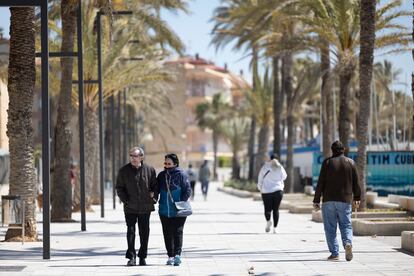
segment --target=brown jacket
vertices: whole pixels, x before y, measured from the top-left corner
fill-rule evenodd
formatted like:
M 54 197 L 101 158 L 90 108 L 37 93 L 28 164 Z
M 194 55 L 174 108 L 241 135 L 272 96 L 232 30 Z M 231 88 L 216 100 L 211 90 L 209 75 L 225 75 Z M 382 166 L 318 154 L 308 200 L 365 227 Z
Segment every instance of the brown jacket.
M 353 160 L 341 154 L 342 155 L 333 156 L 324 160 L 321 169 L 313 201 L 315 203 L 320 203 L 320 197 L 323 196 L 323 202 L 334 201 L 352 203 L 352 200 L 359 201 L 361 194 L 356 166 Z
M 128 163 L 119 170 L 116 186 L 116 190 L 119 198 L 124 204 L 124 212 L 136 214 L 149 213 L 155 210 L 153 200 L 150 196 L 150 192 L 156 192 L 157 188 L 156 173 L 154 168 L 143 163 L 140 168 L 136 168 L 130 163 Z

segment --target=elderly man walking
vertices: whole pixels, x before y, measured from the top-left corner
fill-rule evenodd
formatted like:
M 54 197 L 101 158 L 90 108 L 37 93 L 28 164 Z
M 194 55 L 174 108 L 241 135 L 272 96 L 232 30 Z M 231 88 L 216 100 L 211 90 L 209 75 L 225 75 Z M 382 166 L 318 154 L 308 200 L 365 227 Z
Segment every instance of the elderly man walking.
M 335 141 L 331 146 L 332 156 L 323 161 L 313 202 L 315 209 L 320 209 L 320 197 L 322 196 L 323 200 L 322 209 L 322 214 L 326 239 L 329 250 L 331 254 L 328 258 L 329 261 L 339 260 L 339 248 L 336 236 L 338 223 L 340 231 L 343 245 L 345 249 L 345 257 L 347 261 L 351 261 L 353 257 L 352 248 L 352 239 L 353 235 L 351 218 L 352 212 L 352 200 L 357 208 L 359 206 L 361 193 L 358 179 L 357 170 L 353 160 L 344 155 L 344 147 L 340 141 Z
M 148 244 L 150 229 L 149 225 L 151 212 L 155 210 L 154 206 L 157 190 L 156 173 L 153 167 L 144 164 L 144 152 L 142 148 L 134 147 L 129 152 L 130 158 L 130 162 L 121 168 L 118 174 L 116 186 L 117 193 L 124 206 L 124 211 L 127 228 L 127 240 L 128 248 L 125 257 L 129 259 L 127 266 L 136 266 L 136 260 L 135 239 L 136 233 L 136 224 L 138 224 L 140 241 L 140 248 L 138 252 L 139 261 L 139 265 L 146 265 L 146 261 Z

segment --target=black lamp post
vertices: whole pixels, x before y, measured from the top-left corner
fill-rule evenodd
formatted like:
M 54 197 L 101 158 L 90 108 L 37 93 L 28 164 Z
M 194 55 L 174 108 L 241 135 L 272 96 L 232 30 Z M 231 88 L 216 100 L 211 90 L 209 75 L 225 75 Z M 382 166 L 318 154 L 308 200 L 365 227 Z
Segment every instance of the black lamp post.
M 104 143 L 103 120 L 104 120 L 103 115 L 103 93 L 102 64 L 101 33 L 101 16 L 105 14 L 99 10 L 97 13 L 97 43 L 98 73 L 98 86 L 99 108 L 98 106 L 99 112 L 99 141 L 100 163 L 100 191 L 101 213 L 101 217 L 104 218 L 104 179 L 105 175 L 104 170 L 105 170 L 104 161 L 105 156 L 104 151 Z M 112 14 L 115 15 L 132 15 L 132 11 L 113 11 Z

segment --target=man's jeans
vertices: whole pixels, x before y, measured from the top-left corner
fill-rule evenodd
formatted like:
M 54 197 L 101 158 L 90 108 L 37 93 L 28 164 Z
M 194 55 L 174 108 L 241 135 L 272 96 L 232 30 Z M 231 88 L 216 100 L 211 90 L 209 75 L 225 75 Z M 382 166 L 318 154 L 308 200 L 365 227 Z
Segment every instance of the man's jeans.
M 345 248 L 345 244 L 352 244 L 352 235 L 353 237 L 351 217 L 352 211 L 352 204 L 342 202 L 334 201 L 324 202 L 322 205 L 322 212 L 325 234 L 327 243 L 329 250 L 333 256 L 339 256 L 339 249 L 338 242 L 336 236 L 337 224 L 339 224 L 339 228 L 341 233 L 342 243 Z
M 209 180 L 203 180 L 205 181 L 201 181 L 201 185 L 202 193 L 205 197 L 206 196 L 208 192 L 209 182 Z

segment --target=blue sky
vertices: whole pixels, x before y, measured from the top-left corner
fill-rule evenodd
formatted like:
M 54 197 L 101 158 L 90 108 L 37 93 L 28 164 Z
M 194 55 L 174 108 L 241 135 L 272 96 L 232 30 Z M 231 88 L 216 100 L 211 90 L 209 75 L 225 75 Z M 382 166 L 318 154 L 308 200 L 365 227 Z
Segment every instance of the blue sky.
M 226 62 L 229 69 L 235 73 L 239 73 L 241 69 L 245 74 L 246 78 L 251 78 L 251 74 L 249 68 L 249 58 L 242 59 L 246 53 L 232 51 L 232 45 L 228 45 L 226 48 L 216 51 L 215 46 L 210 45 L 211 38 L 210 33 L 214 24 L 209 21 L 212 16 L 214 8 L 220 5 L 221 0 L 193 0 L 189 2 L 190 14 L 178 13 L 180 14 L 162 13 L 162 17 L 166 20 L 176 33 L 179 35 L 186 46 L 187 54 L 193 55 L 197 53 L 202 57 L 212 61 L 218 65 L 223 67 Z M 413 63 L 410 52 L 400 54 L 396 54 L 384 56 L 377 56 L 375 59 L 376 62 L 385 59 L 392 61 L 395 68 L 401 68 L 402 72 L 399 77 L 399 81 L 405 83 L 407 78 L 407 85 L 410 83 L 411 73 L 413 70 Z M 0 8 L 0 25 L 4 30 L 4 35 L 8 38 L 9 20 L 9 13 L 8 8 Z M 412 2 L 407 0 L 403 0 L 402 10 L 412 11 Z M 403 21 L 397 22 L 410 27 L 410 17 L 406 17 Z M 395 88 L 405 91 L 405 85 L 395 85 Z M 411 90 L 407 86 L 407 91 Z M 387 1 L 380 1 L 384 3 Z

